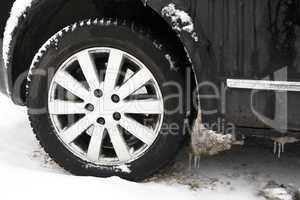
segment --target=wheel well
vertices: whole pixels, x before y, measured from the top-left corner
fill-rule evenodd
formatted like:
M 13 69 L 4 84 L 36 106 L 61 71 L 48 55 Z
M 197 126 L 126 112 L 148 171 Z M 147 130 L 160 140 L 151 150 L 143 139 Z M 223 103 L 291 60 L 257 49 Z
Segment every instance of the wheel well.
M 23 31 L 16 40 L 16 44 L 12 56 L 12 65 L 9 76 L 11 77 L 12 86 L 14 86 L 20 75 L 26 76 L 34 55 L 43 44 L 54 34 L 66 26 L 81 20 L 91 18 L 118 18 L 133 21 L 149 29 L 153 35 L 169 44 L 172 51 L 176 51 L 176 54 L 185 66 L 189 66 L 190 65 L 183 45 L 180 39 L 163 18 L 151 8 L 146 6 L 139 0 L 93 0 L 81 1 L 69 0 L 64 3 L 58 8 L 51 7 L 52 4 L 43 6 L 52 14 L 44 15 L 42 14 L 46 11 L 41 9 L 36 9 L 27 22 Z M 25 105 L 26 82 L 24 82 L 20 90 L 13 89 L 13 98 L 14 102 L 21 105 Z M 194 83 L 196 81 L 190 80 Z

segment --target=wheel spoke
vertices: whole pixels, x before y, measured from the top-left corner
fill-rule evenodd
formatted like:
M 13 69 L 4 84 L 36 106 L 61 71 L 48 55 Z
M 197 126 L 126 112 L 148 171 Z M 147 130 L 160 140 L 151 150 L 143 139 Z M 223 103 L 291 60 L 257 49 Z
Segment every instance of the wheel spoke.
M 119 88 L 117 92 L 121 99 L 124 99 L 139 89 L 143 86 L 150 80 L 151 80 L 151 76 L 147 70 L 143 69 L 139 71 L 134 75 Z
M 108 133 L 112 143 L 115 151 L 119 160 L 122 161 L 126 161 L 130 159 L 131 157 L 130 155 L 128 146 L 119 129 L 115 126 L 112 126 L 108 127 Z
M 98 72 L 95 64 L 94 60 L 88 51 L 83 51 L 79 53 L 78 52 L 77 57 L 78 61 L 85 77 L 88 83 L 91 90 L 94 90 L 99 89 L 100 83 Z
M 84 108 L 84 103 L 76 103 L 68 101 L 58 100 L 54 100 L 49 103 L 49 113 L 55 115 L 60 115 L 77 114 L 85 114 L 86 112 L 86 110 Z
M 146 144 L 150 146 L 153 141 L 153 136 L 154 138 L 153 132 L 152 130 L 145 126 L 134 120 L 129 118 L 130 117 L 123 116 L 119 123 L 120 123 L 120 127 L 121 126 L 124 128 L 137 138 Z
M 72 76 L 68 73 L 63 71 L 61 71 L 56 74 L 55 79 L 54 81 L 62 87 L 66 89 L 68 91 L 75 95 L 83 100 L 89 99 L 89 93 L 83 85 Z
M 152 100 L 136 100 L 125 102 L 121 104 L 122 110 L 122 112 L 130 114 L 162 114 L 163 112 L 163 106 L 160 100 L 150 99 Z
M 95 125 L 94 128 L 89 145 L 87 155 L 88 159 L 92 160 L 93 161 L 98 161 L 101 149 L 104 132 L 104 128 L 103 126 Z
M 91 121 L 91 115 L 87 115 L 65 130 L 61 133 L 64 142 L 65 142 L 68 144 L 72 143 L 75 139 L 79 137 L 82 133 L 92 125 Z
M 131 162 L 141 157 L 151 146 L 159 133 L 158 126 L 160 126 L 163 120 L 164 110 L 164 103 L 160 88 L 155 77 L 145 65 L 133 55 L 121 50 L 108 47 L 94 47 L 76 52 L 65 62 L 59 67 L 51 83 L 49 94 L 48 105 L 49 115 L 59 138 L 65 147 L 81 158 L 95 164 L 100 164 L 106 166 L 112 166 Z M 156 116 L 152 120 L 145 123 L 135 117 L 147 117 Z M 101 74 L 100 66 L 104 66 L 105 74 Z M 81 78 L 74 73 L 79 71 Z M 79 64 L 74 66 L 74 61 Z M 111 155 L 112 151 L 116 152 Z
M 104 90 L 107 92 L 113 91 L 115 87 L 117 82 L 118 76 L 120 72 L 123 60 L 123 54 L 121 51 L 117 50 L 110 50 L 110 53 L 107 68 L 105 78 Z

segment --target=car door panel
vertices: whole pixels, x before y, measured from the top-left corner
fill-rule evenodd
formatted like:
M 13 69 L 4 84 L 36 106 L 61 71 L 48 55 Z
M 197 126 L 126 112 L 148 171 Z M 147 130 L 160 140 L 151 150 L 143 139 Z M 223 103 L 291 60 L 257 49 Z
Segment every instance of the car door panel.
M 298 0 L 202 0 L 196 2 L 198 9 L 197 16 L 200 20 L 206 35 L 211 43 L 211 47 L 216 64 L 215 69 L 218 82 L 226 85 L 226 79 L 257 80 L 292 81 L 300 81 L 300 45 L 299 4 Z M 300 124 L 297 122 L 300 116 L 299 99 L 299 92 L 286 92 L 287 100 L 279 104 L 281 94 L 274 91 L 258 91 L 247 89 L 235 89 L 227 88 L 226 93 L 226 109 L 222 111 L 227 120 L 239 126 L 264 128 L 272 126 L 261 118 L 272 120 L 280 118 L 278 110 L 282 107 L 286 107 L 288 128 L 292 130 L 300 130 Z

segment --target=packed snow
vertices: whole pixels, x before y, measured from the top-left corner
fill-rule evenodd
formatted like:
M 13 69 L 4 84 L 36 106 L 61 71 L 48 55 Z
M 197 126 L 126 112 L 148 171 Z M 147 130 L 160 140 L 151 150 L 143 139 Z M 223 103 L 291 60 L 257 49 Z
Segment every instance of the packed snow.
M 170 3 L 170 4 L 164 7 L 161 12 L 164 17 L 168 18 L 171 22 L 172 27 L 175 31 L 180 33 L 180 32 L 184 31 L 190 33 L 195 42 L 198 42 L 198 38 L 197 34 L 194 29 L 194 24 L 191 17 L 190 18 L 189 14 L 182 10 L 177 9 L 175 4 L 174 3 Z
M 227 150 L 231 149 L 233 144 L 235 143 L 234 136 L 230 134 L 225 134 L 227 135 L 217 133 L 214 131 L 207 129 L 202 123 L 202 114 L 199 109 L 197 117 L 193 125 L 191 140 L 191 144 L 192 150 L 194 155 L 200 156 L 205 155 L 211 155 L 209 156 L 215 155 Z
M 264 188 L 271 180 L 283 184 L 292 185 L 296 187 L 300 186 L 300 147 L 297 143 L 293 144 L 286 144 L 285 152 L 280 159 L 273 155 L 273 141 L 251 140 L 247 142 L 244 147 L 235 147 L 231 150 L 222 154 L 211 157 L 193 158 L 188 147 L 180 153 L 174 165 L 166 169 L 143 183 L 133 183 L 114 177 L 106 179 L 87 177 L 79 177 L 73 176 L 59 167 L 45 154 L 36 141 L 28 122 L 25 108 L 13 105 L 9 99 L 0 94 L 0 106 L 2 111 L 0 117 L 0 128 L 1 132 L 0 143 L 0 176 L 1 198 L 6 199 L 25 199 L 29 198 L 34 199 L 90 198 L 99 197 L 103 198 L 153 199 L 197 199 L 214 200 L 218 199 L 237 200 L 250 200 L 265 199 L 259 194 L 262 189 L 270 195 L 277 194 L 282 196 L 287 193 L 282 188 L 272 189 Z M 122 171 L 128 169 L 122 167 Z

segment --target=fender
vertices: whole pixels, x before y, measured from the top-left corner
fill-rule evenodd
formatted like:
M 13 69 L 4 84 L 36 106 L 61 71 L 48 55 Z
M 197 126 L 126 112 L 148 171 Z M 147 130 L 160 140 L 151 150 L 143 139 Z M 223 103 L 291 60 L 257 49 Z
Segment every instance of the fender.
M 203 81 L 201 77 L 198 76 L 200 74 L 202 66 L 209 64 L 209 58 L 208 58 L 210 42 L 205 36 L 203 32 L 203 29 L 198 19 L 194 17 L 196 12 L 193 5 L 194 0 L 142 0 L 144 4 L 150 7 L 155 11 L 163 18 L 164 18 L 176 33 L 182 42 L 192 63 L 194 69 L 197 75 L 197 82 Z M 181 21 L 185 18 L 189 18 L 192 20 L 189 22 L 185 22 Z M 185 28 L 188 26 L 192 27 L 191 29 Z M 178 17 L 182 19 L 173 19 Z M 183 16 L 186 14 L 188 16 Z
M 40 23 L 47 23 L 47 21 L 42 18 L 47 19 L 55 13 L 57 9 L 61 7 L 61 6 L 68 1 L 62 0 L 16 0 L 13 5 L 9 19 L 7 20 L 3 38 L 3 56 L 4 66 L 7 72 L 8 88 L 8 94 L 12 97 L 14 102 L 20 104 L 14 97 L 13 91 L 12 68 L 15 64 L 16 60 L 14 56 L 18 42 L 20 42 L 27 31 L 30 31 L 28 27 L 33 27 L 35 20 L 32 20 L 35 18 L 43 22 Z M 53 9 L 47 9 L 47 7 L 51 7 Z
M 217 86 L 221 85 L 216 78 L 216 63 L 214 54 L 209 40 L 206 36 L 200 20 L 197 16 L 197 6 L 198 0 L 142 0 L 144 4 L 150 7 L 163 17 L 177 34 L 184 46 L 193 68 L 197 85 L 198 101 L 199 102 L 193 102 L 195 108 L 195 103 L 198 103 L 198 113 L 200 110 L 218 110 L 216 114 L 210 114 L 206 116 L 202 113 L 202 120 L 206 123 L 215 123 L 216 118 L 220 116 L 218 108 L 221 102 L 217 98 L 216 100 L 212 99 L 200 99 L 202 95 L 208 95 L 212 94 L 211 88 L 203 88 L 201 83 L 210 82 Z M 193 28 L 185 27 L 189 26 Z

